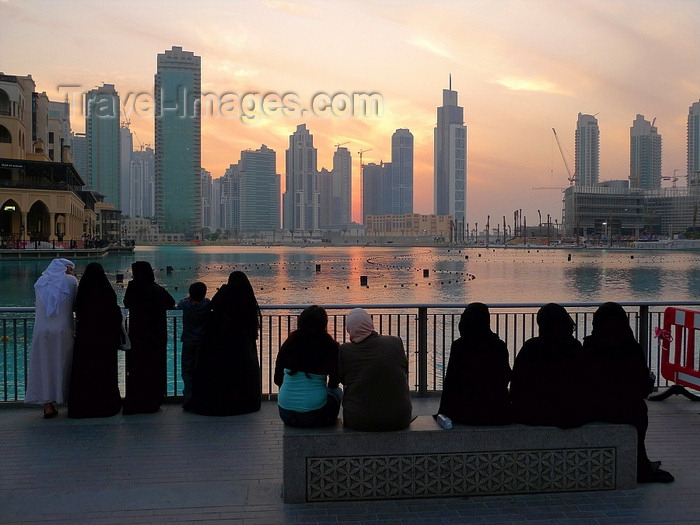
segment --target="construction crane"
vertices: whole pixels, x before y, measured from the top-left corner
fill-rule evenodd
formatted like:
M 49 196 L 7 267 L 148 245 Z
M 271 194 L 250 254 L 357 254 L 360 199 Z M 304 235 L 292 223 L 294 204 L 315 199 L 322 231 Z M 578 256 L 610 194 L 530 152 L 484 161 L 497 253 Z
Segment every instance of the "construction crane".
M 671 180 L 672 182 L 672 187 L 676 188 L 676 183 L 678 179 L 677 175 L 676 174 L 678 170 L 677 168 L 673 170 L 673 175 L 671 176 L 661 176 L 662 180 Z
M 351 142 L 349 141 L 345 141 L 347 142 L 339 143 L 335 144 L 336 150 L 338 150 L 340 146 L 342 146 Z
M 558 187 L 533 187 L 530 189 L 535 190 L 557 190 L 564 191 L 565 189 L 566 188 Z
M 360 219 L 362 224 L 364 224 L 364 204 L 363 200 L 364 196 L 364 174 L 363 153 L 373 150 L 370 148 L 358 151 L 360 162 Z
M 561 145 L 555 128 L 552 128 L 561 156 L 568 174 L 568 180 L 570 185 L 574 185 L 577 179 L 577 174 L 574 172 L 573 176 L 565 156 L 563 149 Z

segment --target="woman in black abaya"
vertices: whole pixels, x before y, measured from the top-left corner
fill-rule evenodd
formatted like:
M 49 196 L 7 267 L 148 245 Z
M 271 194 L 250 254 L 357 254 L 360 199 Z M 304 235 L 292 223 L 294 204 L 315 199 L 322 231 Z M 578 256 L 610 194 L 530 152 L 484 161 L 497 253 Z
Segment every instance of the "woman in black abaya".
M 223 285 L 212 298 L 212 308 L 205 340 L 193 378 L 192 400 L 183 407 L 200 414 L 222 416 L 242 414 L 259 411 L 261 404 L 261 374 L 257 352 L 257 340 L 260 328 L 260 311 L 251 284 L 243 272 L 237 271 L 230 274 L 227 284 Z
M 126 352 L 126 395 L 124 401 L 123 414 L 150 413 L 158 411 L 165 397 L 167 385 L 166 355 L 167 349 L 167 310 L 175 307 L 175 300 L 165 289 L 156 283 L 151 265 L 145 261 L 137 261 L 132 264 L 133 279 L 129 282 L 124 298 L 124 306 L 129 309 L 129 336 L 132 348 Z
M 76 329 L 68 405 L 68 418 L 108 417 L 117 414 L 121 408 L 121 399 L 118 384 L 118 346 L 120 339 L 122 316 L 115 292 L 109 282 L 101 264 L 94 262 L 89 264 L 80 280 L 74 305 L 76 317 Z

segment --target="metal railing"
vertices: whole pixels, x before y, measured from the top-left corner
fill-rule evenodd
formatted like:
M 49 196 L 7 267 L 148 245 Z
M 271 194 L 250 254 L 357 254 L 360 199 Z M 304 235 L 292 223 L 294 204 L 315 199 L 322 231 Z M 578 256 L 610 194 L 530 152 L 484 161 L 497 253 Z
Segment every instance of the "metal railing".
M 439 394 L 448 360 L 451 343 L 459 336 L 458 323 L 465 304 L 414 304 L 408 305 L 386 304 L 363 304 L 359 305 L 324 305 L 329 315 L 328 333 L 341 343 L 348 341 L 345 325 L 345 316 L 350 309 L 360 307 L 366 309 L 372 316 L 378 333 L 398 336 L 403 340 L 409 364 L 409 383 L 415 395 L 422 397 Z M 34 307 L 17 308 L 0 307 L 0 401 L 12 402 L 21 401 L 24 395 L 34 316 Z M 308 305 L 261 305 L 263 316 L 258 346 L 264 397 L 271 400 L 277 396 L 277 388 L 273 381 L 275 359 L 281 345 L 296 326 L 296 317 Z M 646 352 L 648 365 L 657 374 L 657 386 L 668 386 L 658 373 L 660 362 L 660 344 L 654 336 L 654 329 L 663 325 L 663 311 L 669 306 L 693 308 L 700 308 L 700 302 L 626 302 L 622 304 L 628 313 L 630 324 L 638 340 Z M 537 334 L 536 313 L 542 305 L 538 303 L 504 303 L 490 305 L 492 329 L 505 341 L 510 352 L 512 364 L 518 351 L 526 340 Z M 182 384 L 179 371 L 180 351 L 181 312 L 174 310 L 168 314 L 168 397 L 181 396 Z M 580 340 L 590 333 L 593 313 L 600 303 L 563 303 L 576 323 L 575 336 Z M 121 389 L 124 393 L 124 362 L 122 353 L 119 360 Z

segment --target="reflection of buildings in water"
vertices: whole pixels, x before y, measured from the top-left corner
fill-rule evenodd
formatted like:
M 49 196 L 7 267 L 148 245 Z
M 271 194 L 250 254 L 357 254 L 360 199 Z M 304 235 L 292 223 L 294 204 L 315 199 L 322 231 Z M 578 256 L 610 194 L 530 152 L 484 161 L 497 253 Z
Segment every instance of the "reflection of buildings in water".
M 658 268 L 634 268 L 625 273 L 627 273 L 631 289 L 637 294 L 642 294 L 652 296 L 656 295 L 661 291 L 662 285 L 662 270 Z
M 597 295 L 600 291 L 603 284 L 604 277 L 603 268 L 596 266 L 579 266 L 565 269 L 564 273 L 565 277 L 569 284 L 569 287 L 576 291 L 576 295 L 585 296 Z
M 686 270 L 687 295 L 694 297 L 700 297 L 700 268 L 694 267 Z

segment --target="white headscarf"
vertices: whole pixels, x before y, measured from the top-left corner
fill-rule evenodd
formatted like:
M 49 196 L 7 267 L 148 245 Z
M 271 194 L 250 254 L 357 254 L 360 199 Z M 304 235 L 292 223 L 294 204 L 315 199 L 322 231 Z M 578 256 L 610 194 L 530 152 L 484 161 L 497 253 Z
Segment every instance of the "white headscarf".
M 348 313 L 346 319 L 346 329 L 350 337 L 351 342 L 358 343 L 364 340 L 374 332 L 374 326 L 370 315 L 364 310 L 360 308 L 355 308 Z
M 71 261 L 63 258 L 53 260 L 34 285 L 35 290 L 42 301 L 45 305 L 47 314 L 49 316 L 56 312 L 61 303 L 70 296 L 70 289 L 66 277 L 66 267 L 74 268 L 75 264 Z

